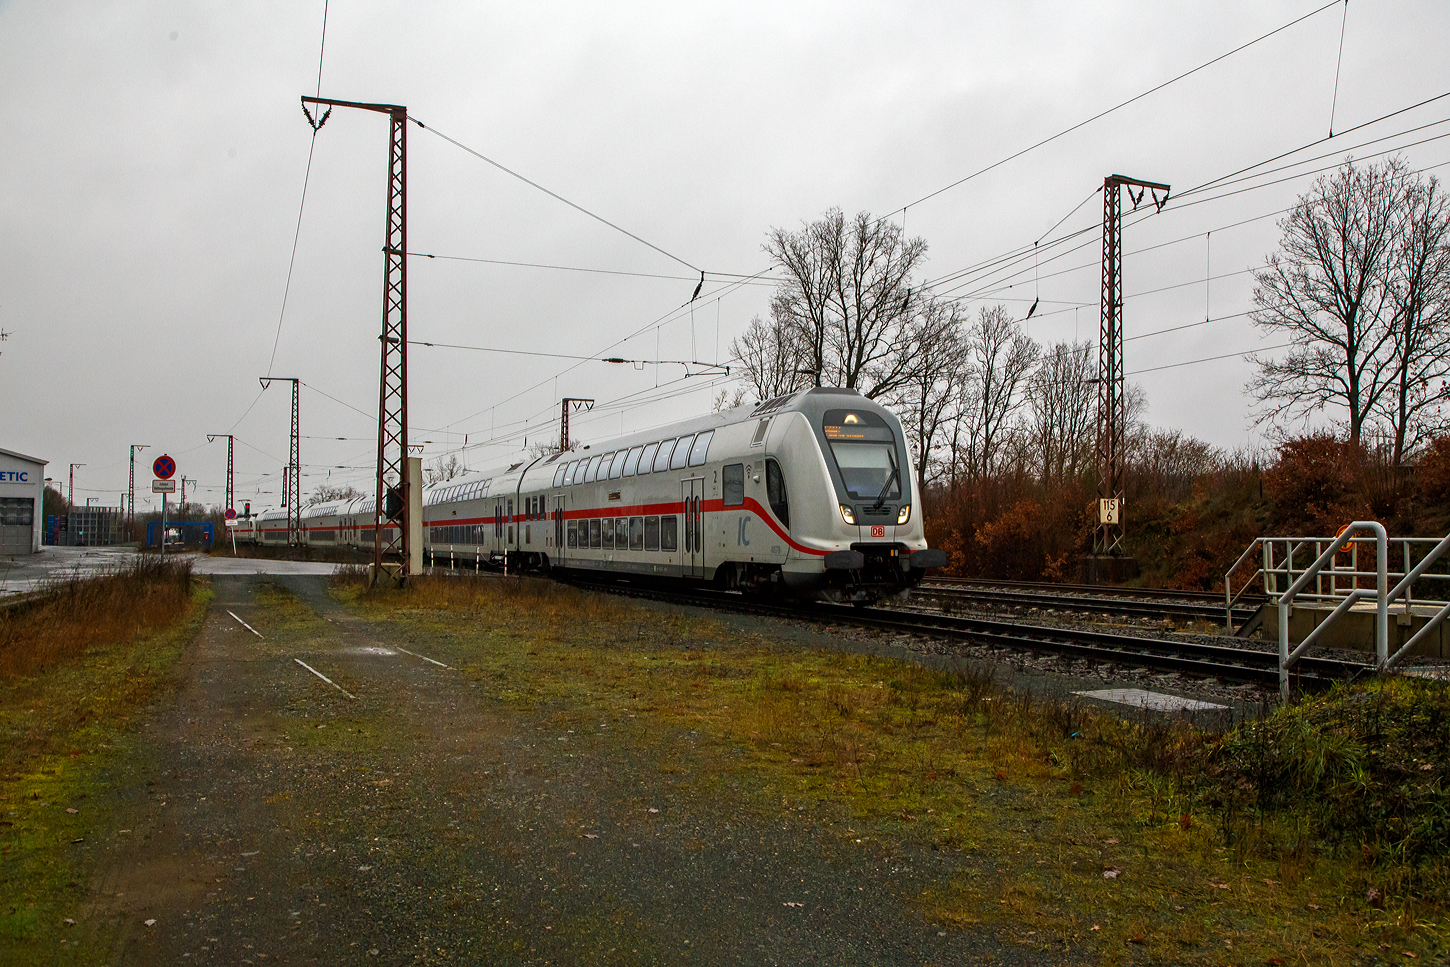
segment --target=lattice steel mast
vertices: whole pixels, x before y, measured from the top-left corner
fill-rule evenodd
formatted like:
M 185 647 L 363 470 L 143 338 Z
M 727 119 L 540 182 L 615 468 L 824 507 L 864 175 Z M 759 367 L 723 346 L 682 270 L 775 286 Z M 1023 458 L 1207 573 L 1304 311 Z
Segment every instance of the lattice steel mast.
M 127 530 L 128 540 L 135 540 L 134 501 L 135 473 L 135 455 L 137 451 L 146 448 L 150 445 L 133 445 L 130 448 L 129 474 L 128 485 L 128 519 Z
M 387 114 L 391 119 L 382 317 L 378 446 L 374 535 L 374 583 L 382 577 L 385 565 L 397 560 L 399 582 L 405 579 L 410 558 L 411 508 L 407 468 L 408 446 L 407 409 L 406 137 L 407 109 L 401 105 L 354 102 L 303 96 L 304 112 L 308 103 L 333 107 L 347 107 Z M 385 537 L 385 523 L 398 521 L 397 537 Z M 315 121 L 309 111 L 308 118 L 316 130 L 326 121 L 327 112 Z
M 562 398 L 560 448 L 561 452 L 568 451 L 570 442 L 569 425 L 569 417 L 571 410 L 571 406 L 576 409 L 591 409 L 595 401 L 592 399 Z
M 1126 409 L 1123 361 L 1121 251 L 1121 187 L 1126 187 L 1136 209 L 1145 192 L 1151 192 L 1153 201 L 1159 210 L 1168 199 L 1170 185 L 1148 182 L 1115 174 L 1105 178 L 1104 189 L 1101 308 L 1099 352 L 1097 454 L 1099 511 L 1093 549 L 1094 555 L 1116 555 L 1122 552 L 1124 483 L 1123 476 L 1123 434 L 1126 428 Z
M 230 434 L 207 434 L 208 443 L 220 438 L 226 438 L 228 442 L 225 499 L 224 510 L 234 509 L 234 436 Z
M 300 378 L 262 377 L 258 379 L 265 389 L 273 381 L 283 381 L 292 383 L 289 462 L 284 472 L 283 491 L 283 502 L 288 511 L 287 521 L 288 546 L 300 546 L 302 542 L 301 518 L 302 504 L 300 481 L 300 419 L 299 400 Z

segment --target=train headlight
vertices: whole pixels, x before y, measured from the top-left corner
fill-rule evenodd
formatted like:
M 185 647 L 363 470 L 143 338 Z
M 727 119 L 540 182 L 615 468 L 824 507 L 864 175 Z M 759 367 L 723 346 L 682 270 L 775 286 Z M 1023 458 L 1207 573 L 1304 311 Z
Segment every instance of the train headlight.
M 901 506 L 898 515 L 897 524 L 902 525 L 906 524 L 910 518 L 911 507 L 910 504 L 905 504 Z
M 841 504 L 839 508 L 842 517 L 845 523 L 849 525 L 856 524 L 855 516 L 853 510 L 847 505 Z

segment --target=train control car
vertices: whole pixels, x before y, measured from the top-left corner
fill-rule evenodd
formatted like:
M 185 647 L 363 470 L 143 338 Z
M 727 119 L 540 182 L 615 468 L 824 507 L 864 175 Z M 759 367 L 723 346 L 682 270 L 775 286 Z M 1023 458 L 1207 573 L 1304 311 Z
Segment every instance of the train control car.
M 920 495 L 900 422 L 890 411 L 848 389 L 817 388 L 540 458 L 518 459 L 492 473 L 471 474 L 430 488 L 424 498 L 424 551 L 433 564 L 502 563 L 514 570 L 555 569 L 623 579 L 705 583 L 748 591 L 773 591 L 840 602 L 867 603 L 909 591 L 929 568 L 946 566 L 945 552 L 927 547 L 919 511 Z

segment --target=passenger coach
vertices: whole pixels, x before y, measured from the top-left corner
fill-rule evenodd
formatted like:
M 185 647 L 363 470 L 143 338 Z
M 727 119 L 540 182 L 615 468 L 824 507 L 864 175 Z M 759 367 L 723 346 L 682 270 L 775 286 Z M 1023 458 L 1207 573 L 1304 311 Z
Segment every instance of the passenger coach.
M 497 473 L 472 475 L 434 488 L 425 497 L 425 546 L 434 563 L 504 563 L 515 569 L 549 568 L 626 577 L 692 581 L 739 589 L 774 589 L 805 596 L 862 603 L 903 592 L 919 582 L 926 568 L 945 566 L 945 553 L 927 548 L 921 522 L 919 493 L 900 423 L 892 413 L 850 389 L 818 388 L 529 461 L 517 461 Z

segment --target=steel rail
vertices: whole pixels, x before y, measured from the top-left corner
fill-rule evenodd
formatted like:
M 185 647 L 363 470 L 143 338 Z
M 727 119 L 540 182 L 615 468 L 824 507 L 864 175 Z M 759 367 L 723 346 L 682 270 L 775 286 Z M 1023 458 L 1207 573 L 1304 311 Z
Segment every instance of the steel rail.
M 1156 588 L 1132 588 L 1113 586 L 1078 584 L 1066 584 L 941 576 L 931 576 L 923 587 L 937 586 L 954 587 L 975 587 L 1054 594 L 1069 594 L 1103 598 L 1162 599 L 1185 601 L 1202 601 L 1216 603 L 1219 617 L 1223 612 L 1223 596 L 1221 592 Z
M 924 585 L 915 589 L 912 596 L 962 603 L 978 603 L 995 606 L 1026 606 L 1139 617 L 1170 617 L 1208 621 L 1218 623 L 1223 621 L 1225 610 L 1222 604 L 1199 604 L 1182 601 L 1139 601 L 1126 598 L 996 590 L 989 588 Z M 1257 610 L 1250 608 L 1238 608 L 1231 612 L 1237 624 L 1242 624 L 1255 616 Z
M 780 604 L 753 599 L 736 593 L 697 589 L 683 592 L 617 581 L 600 581 L 571 576 L 567 581 L 584 588 L 687 605 L 830 624 L 855 625 L 912 634 L 933 634 L 1012 649 L 1053 653 L 1098 662 L 1170 670 L 1194 675 L 1276 686 L 1279 679 L 1278 656 L 1273 652 L 1170 640 L 1141 638 L 1067 628 L 1046 627 L 920 612 L 811 603 Z M 1319 688 L 1374 672 L 1373 665 L 1322 658 L 1303 658 L 1298 666 L 1300 688 Z

